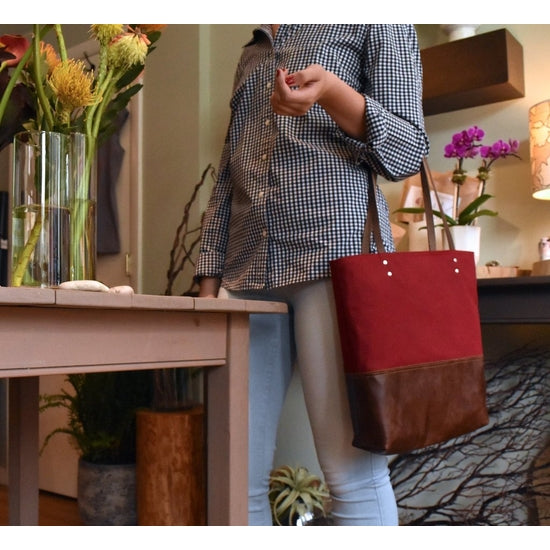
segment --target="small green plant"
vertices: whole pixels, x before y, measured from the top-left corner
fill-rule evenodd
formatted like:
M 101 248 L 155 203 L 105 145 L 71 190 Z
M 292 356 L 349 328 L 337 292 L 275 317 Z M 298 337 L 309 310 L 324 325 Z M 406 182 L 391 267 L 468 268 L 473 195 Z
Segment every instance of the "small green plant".
M 62 389 L 60 394 L 40 395 L 40 412 L 53 408 L 65 408 L 68 412 L 68 422 L 66 426 L 56 428 L 45 437 L 41 450 L 42 451 L 54 435 L 61 433 L 68 434 L 83 460 L 97 464 L 121 464 L 134 463 L 136 446 L 135 437 L 135 413 L 138 408 L 149 406 L 152 395 L 150 371 L 131 371 L 129 372 L 118 372 L 75 374 L 69 374 L 66 379 L 72 387 L 72 392 Z
M 289 466 L 282 466 L 272 471 L 270 476 L 269 497 L 273 521 L 275 525 L 298 525 L 310 513 L 312 518 L 316 513 L 320 513 L 325 518 L 327 514 L 327 507 L 330 496 L 326 486 L 319 477 L 310 473 L 306 467 L 293 468 Z

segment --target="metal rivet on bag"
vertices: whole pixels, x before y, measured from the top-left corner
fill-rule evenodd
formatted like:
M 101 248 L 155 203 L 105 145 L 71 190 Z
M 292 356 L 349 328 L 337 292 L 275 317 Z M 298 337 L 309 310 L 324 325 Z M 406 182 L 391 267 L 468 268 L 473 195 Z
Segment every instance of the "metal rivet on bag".
M 458 260 L 455 256 L 453 259 L 453 262 L 457 263 L 458 261 Z
M 384 259 L 383 261 L 383 265 L 387 265 L 388 264 L 388 260 Z
M 393 274 L 390 270 L 389 272 L 388 270 L 387 275 L 391 277 Z
M 456 267 L 454 271 L 456 272 L 454 273 L 458 273 L 461 271 L 457 268 Z

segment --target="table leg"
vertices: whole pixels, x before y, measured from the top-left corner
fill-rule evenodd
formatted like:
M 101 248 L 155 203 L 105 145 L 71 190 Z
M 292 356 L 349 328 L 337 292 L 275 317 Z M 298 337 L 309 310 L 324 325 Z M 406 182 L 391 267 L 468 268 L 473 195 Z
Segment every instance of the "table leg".
M 38 413 L 39 378 L 35 377 L 9 378 L 9 436 L 8 479 L 9 525 L 38 525 L 38 508 L 39 504 L 38 493 Z
M 228 315 L 227 350 L 227 366 L 208 369 L 207 382 L 207 524 L 212 525 L 247 525 L 248 521 L 248 373 L 249 328 L 248 314 L 234 313 Z

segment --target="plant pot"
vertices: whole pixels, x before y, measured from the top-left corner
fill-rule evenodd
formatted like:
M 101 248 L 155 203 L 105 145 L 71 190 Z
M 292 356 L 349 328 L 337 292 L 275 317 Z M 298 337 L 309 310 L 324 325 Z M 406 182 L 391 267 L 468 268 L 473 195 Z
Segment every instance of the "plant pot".
M 80 459 L 78 466 L 77 500 L 79 513 L 84 525 L 93 526 L 104 526 L 111 525 L 122 526 L 137 525 L 136 486 L 136 464 L 119 465 L 115 464 L 94 464 Z
M 481 228 L 480 226 L 466 225 L 454 225 L 449 228 L 453 239 L 455 250 L 470 251 L 474 253 L 475 264 L 479 263 L 480 253 L 480 244 Z M 448 250 L 448 245 L 446 247 Z
M 137 450 L 136 454 L 137 468 L 137 505 L 139 525 L 206 525 L 206 490 L 204 428 L 204 411 L 201 405 L 184 410 L 169 411 L 137 410 Z

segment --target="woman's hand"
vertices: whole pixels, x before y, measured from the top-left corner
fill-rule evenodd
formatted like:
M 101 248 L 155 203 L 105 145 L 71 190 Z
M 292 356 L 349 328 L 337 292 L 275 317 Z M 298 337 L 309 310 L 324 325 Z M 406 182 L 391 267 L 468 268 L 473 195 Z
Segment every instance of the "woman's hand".
M 274 112 L 280 115 L 295 116 L 300 116 L 306 113 L 311 107 L 315 103 L 322 97 L 331 74 L 319 65 L 310 65 L 305 69 L 289 75 L 287 69 L 278 69 L 276 74 L 274 90 L 271 98 L 271 102 Z
M 200 279 L 199 288 L 199 297 L 203 297 L 216 298 L 218 294 L 221 282 L 219 278 L 211 277 L 204 277 Z
M 271 98 L 271 104 L 276 114 L 287 116 L 300 116 L 306 114 L 314 103 L 318 103 L 329 115 L 342 130 L 355 139 L 363 139 L 365 134 L 365 97 L 331 72 L 314 63 L 302 70 L 289 74 L 287 69 L 277 69 L 274 88 Z

